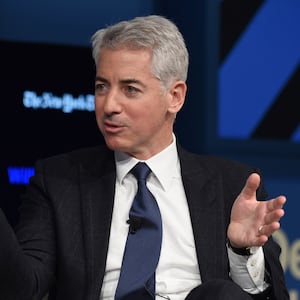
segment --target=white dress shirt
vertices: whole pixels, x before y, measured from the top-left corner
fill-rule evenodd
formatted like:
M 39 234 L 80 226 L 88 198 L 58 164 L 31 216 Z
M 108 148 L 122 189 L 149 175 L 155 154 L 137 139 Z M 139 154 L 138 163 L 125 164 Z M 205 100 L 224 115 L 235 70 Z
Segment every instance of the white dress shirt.
M 161 253 L 156 273 L 156 300 L 168 299 L 175 300 L 183 300 L 190 291 L 201 283 L 200 273 L 197 261 L 195 246 L 189 211 L 181 177 L 180 164 L 177 152 L 175 135 L 173 138 L 173 143 L 161 152 L 145 161 L 152 171 L 147 180 L 147 186 L 156 199 L 161 212 L 163 229 L 163 233 Z M 127 221 L 131 205 L 137 190 L 136 179 L 129 172 L 138 160 L 123 153 L 117 152 L 115 154 L 117 175 L 114 204 L 106 268 L 100 299 L 113 300 L 119 277 L 128 231 Z M 228 249 L 232 278 L 248 292 L 256 293 L 264 289 L 264 256 L 262 251 L 257 251 L 248 263 L 246 259 L 235 254 Z

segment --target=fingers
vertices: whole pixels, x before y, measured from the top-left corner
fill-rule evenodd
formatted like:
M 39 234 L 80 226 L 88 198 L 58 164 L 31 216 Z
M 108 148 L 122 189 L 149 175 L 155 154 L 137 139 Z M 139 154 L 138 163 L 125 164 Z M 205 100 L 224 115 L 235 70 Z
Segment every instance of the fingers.
M 268 201 L 266 201 L 266 203 L 269 211 L 265 216 L 264 220 L 264 224 L 263 224 L 258 227 L 257 234 L 258 237 L 266 236 L 267 237 L 271 236 L 274 232 L 280 228 L 280 220 L 284 215 L 284 211 L 282 207 L 286 201 L 286 197 L 284 196 L 280 196 Z
M 267 207 L 268 211 L 272 211 L 277 209 L 281 209 L 285 203 L 286 201 L 286 197 L 284 196 L 279 196 L 273 199 L 268 201 L 267 203 Z
M 242 191 L 242 195 L 247 199 L 249 199 L 255 197 L 256 197 L 256 191 L 259 186 L 260 182 L 260 178 L 259 174 L 255 173 L 252 173 L 248 178 L 244 187 Z
M 261 225 L 258 229 L 258 231 L 257 236 L 260 237 L 265 236 L 267 238 L 273 234 L 274 232 L 280 228 L 280 223 L 278 222 L 273 222 L 267 225 Z
M 283 218 L 284 212 L 285 211 L 281 208 L 274 210 L 266 214 L 265 218 L 265 222 L 266 224 L 271 223 L 275 221 L 279 221 L 282 216 Z
M 266 214 L 264 219 L 264 223 L 266 224 L 270 224 L 274 222 L 279 222 L 279 220 L 283 217 L 285 212 L 284 213 L 283 205 L 284 205 L 286 201 L 286 197 L 282 196 L 279 196 L 274 199 L 266 201 L 266 205 L 267 209 L 266 210 Z

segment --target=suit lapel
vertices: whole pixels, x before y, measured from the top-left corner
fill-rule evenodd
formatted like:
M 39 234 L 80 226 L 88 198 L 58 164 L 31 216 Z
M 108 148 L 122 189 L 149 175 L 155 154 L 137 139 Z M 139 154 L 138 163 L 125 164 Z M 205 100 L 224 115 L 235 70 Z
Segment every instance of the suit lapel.
M 105 271 L 106 261 L 110 230 L 115 188 L 115 166 L 112 152 L 107 153 L 107 156 L 100 151 L 97 156 L 101 157 L 101 161 L 97 158 L 94 159 L 92 167 L 88 168 L 81 166 L 80 174 L 82 207 L 84 230 L 85 251 L 86 263 L 86 299 L 99 299 L 101 285 Z
M 199 266 L 202 283 L 212 278 L 223 278 L 228 276 L 228 270 L 221 266 L 226 266 L 227 258 L 227 254 L 225 246 L 226 235 L 224 222 L 223 200 L 220 196 L 222 182 L 217 172 L 206 160 L 185 151 L 178 146 L 181 165 L 182 177 L 191 217 Z M 86 274 L 86 300 L 91 300 L 98 299 L 105 270 L 114 198 L 116 176 L 113 152 L 109 151 L 104 152 L 98 151 L 96 157 L 90 157 L 88 165 L 83 164 L 79 167 L 80 177 L 80 188 L 82 203 L 82 215 L 84 227 L 83 233 L 85 242 Z
M 228 276 L 228 270 L 223 267 L 227 265 L 227 253 L 225 247 L 226 235 L 224 221 L 224 214 L 222 198 L 220 197 L 221 181 L 217 171 L 202 158 L 186 152 L 179 148 L 179 155 L 181 162 L 181 169 L 183 181 L 190 212 L 198 260 L 202 282 L 206 281 L 212 278 L 223 278 Z

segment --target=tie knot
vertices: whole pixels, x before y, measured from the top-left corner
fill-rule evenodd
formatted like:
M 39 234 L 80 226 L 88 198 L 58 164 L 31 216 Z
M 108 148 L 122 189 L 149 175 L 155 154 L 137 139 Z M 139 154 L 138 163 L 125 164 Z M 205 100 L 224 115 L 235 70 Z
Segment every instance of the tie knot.
M 143 162 L 139 162 L 132 168 L 131 173 L 135 176 L 137 180 L 146 180 L 151 171 L 151 170 L 147 165 L 147 164 Z

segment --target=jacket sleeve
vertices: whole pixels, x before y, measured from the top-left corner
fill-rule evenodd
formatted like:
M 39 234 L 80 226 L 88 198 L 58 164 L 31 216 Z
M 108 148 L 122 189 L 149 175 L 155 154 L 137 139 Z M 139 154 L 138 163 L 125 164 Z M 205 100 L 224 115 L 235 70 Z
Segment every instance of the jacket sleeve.
M 287 287 L 286 288 L 284 273 L 280 261 L 279 257 L 281 252 L 279 245 L 270 237 L 266 244 L 263 247 L 265 262 L 265 273 L 266 281 L 271 285 L 268 289 L 262 293 L 255 295 L 250 295 L 253 299 L 266 300 L 288 300 L 289 298 Z M 232 201 L 234 201 L 244 185 L 247 178 L 250 174 L 254 172 L 260 174 L 262 180 L 263 178 L 259 170 L 258 169 L 243 165 L 244 164 L 235 163 L 235 172 L 226 172 L 226 176 L 224 176 L 226 183 L 226 185 L 230 191 L 229 193 L 231 200 L 227 200 L 232 206 Z M 261 183 L 257 191 L 257 200 L 263 201 L 268 200 L 268 194 L 265 188 L 263 181 Z M 230 169 L 228 166 L 224 170 L 234 169 L 232 165 Z M 227 211 L 227 212 L 230 217 L 230 211 Z M 230 208 L 231 211 L 231 205 Z
M 270 237 L 268 242 L 263 246 L 265 256 L 266 274 L 266 281 L 269 282 L 270 286 L 269 294 L 269 298 L 264 299 L 277 300 L 289 300 L 289 294 L 286 285 L 285 281 L 284 272 L 281 265 L 279 257 L 281 252 L 279 245 Z
M 55 252 L 55 238 L 54 233 L 53 218 L 50 205 L 47 200 L 46 194 L 43 189 L 43 184 L 41 172 L 37 171 L 37 175 L 33 177 L 25 197 L 22 202 L 20 213 L 20 223 L 15 230 L 9 224 L 2 210 L 0 210 L 0 234 L 1 238 L 0 249 L 0 298 L 8 300 L 31 300 L 40 299 L 44 296 L 54 280 Z

